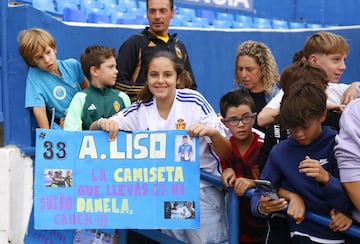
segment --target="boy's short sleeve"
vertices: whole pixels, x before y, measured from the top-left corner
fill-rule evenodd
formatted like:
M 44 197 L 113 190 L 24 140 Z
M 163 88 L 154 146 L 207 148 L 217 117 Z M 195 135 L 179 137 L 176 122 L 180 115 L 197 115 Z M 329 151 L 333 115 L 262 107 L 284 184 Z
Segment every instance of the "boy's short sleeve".
M 280 108 L 282 98 L 284 94 L 283 90 L 281 89 L 277 94 L 276 96 L 272 98 L 270 102 L 265 106 L 265 108 L 278 109 Z
M 25 103 L 25 108 L 40 107 L 45 107 L 46 105 L 46 99 L 42 89 L 39 89 L 38 82 L 39 77 L 37 69 L 35 68 L 30 67 L 28 73 L 26 81 Z
M 336 138 L 335 155 L 337 159 L 338 163 L 339 170 L 341 182 L 360 181 L 360 118 L 360 99 L 356 99 L 348 104 L 340 119 L 340 131 Z

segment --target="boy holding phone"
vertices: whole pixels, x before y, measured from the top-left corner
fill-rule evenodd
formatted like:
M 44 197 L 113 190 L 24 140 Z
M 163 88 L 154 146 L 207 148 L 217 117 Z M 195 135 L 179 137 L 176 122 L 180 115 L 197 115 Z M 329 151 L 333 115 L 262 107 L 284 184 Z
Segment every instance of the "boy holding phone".
M 287 218 L 290 226 L 291 238 L 291 243 L 344 243 L 344 235 L 340 232 L 349 228 L 353 221 L 343 213 L 350 213 L 352 206 L 346 193 L 343 189 L 339 180 L 339 173 L 334 155 L 334 149 L 336 131 L 328 127 L 322 127 L 321 123 L 326 119 L 326 95 L 323 87 L 318 83 L 301 80 L 295 82 L 288 93 L 284 95 L 280 110 L 280 123 L 290 130 L 291 136 L 273 147 L 260 178 L 271 181 L 275 188 L 280 189 L 278 194 L 288 200 Z M 252 213 L 257 216 L 262 216 L 287 208 L 282 205 L 281 200 L 271 200 L 267 197 L 261 198 L 260 192 L 256 191 L 251 200 Z M 321 215 L 331 216 L 332 220 L 328 228 L 304 219 L 305 209 Z

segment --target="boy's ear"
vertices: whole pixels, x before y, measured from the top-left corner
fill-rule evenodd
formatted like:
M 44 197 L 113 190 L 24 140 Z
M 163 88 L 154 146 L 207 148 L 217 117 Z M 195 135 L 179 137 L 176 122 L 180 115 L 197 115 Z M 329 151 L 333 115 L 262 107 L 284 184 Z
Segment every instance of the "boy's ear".
M 315 64 L 317 64 L 318 60 L 318 57 L 314 54 L 313 54 L 309 56 L 309 61 Z
M 95 66 L 91 66 L 90 68 L 90 72 L 91 76 L 92 76 L 96 77 L 97 75 L 97 68 Z
M 320 118 L 320 122 L 322 123 L 326 120 L 327 114 L 327 110 L 326 110 L 321 114 Z
M 255 111 L 253 114 L 253 119 L 252 124 L 254 125 L 257 118 L 257 114 Z
M 222 116 L 221 119 L 220 119 L 222 123 L 223 123 L 226 128 L 228 128 L 227 124 L 225 122 L 224 118 Z

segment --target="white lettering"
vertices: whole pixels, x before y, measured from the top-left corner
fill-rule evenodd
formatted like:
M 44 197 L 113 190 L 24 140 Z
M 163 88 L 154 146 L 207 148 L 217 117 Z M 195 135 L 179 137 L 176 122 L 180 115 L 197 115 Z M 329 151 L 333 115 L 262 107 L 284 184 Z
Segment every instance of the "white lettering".
M 150 158 L 157 158 L 157 159 L 166 157 L 166 134 L 151 134 L 150 137 Z M 159 148 L 157 150 L 156 147 L 158 144 Z
M 126 134 L 126 143 L 125 148 L 123 152 L 118 152 L 118 140 L 113 140 L 115 141 L 110 142 L 110 159 L 142 159 L 146 158 L 155 159 L 162 159 L 166 158 L 166 133 L 162 133 L 152 134 L 144 133 L 144 134 L 140 133 L 133 136 L 133 134 Z
M 86 136 L 84 136 L 82 142 L 78 158 L 80 159 L 84 159 L 87 155 L 88 156 L 92 159 L 96 159 L 98 158 L 94 137 L 90 135 Z
M 117 149 L 117 140 L 114 140 L 110 142 L 110 158 L 113 159 L 124 159 L 125 157 L 125 153 L 123 152 L 118 152 Z
M 239 4 L 241 4 L 240 8 L 250 9 L 251 5 L 251 0 L 204 0 L 204 3 L 209 4 L 219 5 L 224 7 L 229 6 L 233 8 L 239 8 Z
M 135 159 L 138 159 L 147 158 L 149 154 L 148 152 L 148 148 L 144 146 L 141 145 L 140 142 L 143 138 L 144 139 L 148 137 L 148 134 L 137 134 L 136 136 L 135 134 L 134 145 L 134 149 L 139 150 L 139 151 L 140 152 L 135 155 L 134 156 Z M 151 144 L 151 139 L 150 142 Z

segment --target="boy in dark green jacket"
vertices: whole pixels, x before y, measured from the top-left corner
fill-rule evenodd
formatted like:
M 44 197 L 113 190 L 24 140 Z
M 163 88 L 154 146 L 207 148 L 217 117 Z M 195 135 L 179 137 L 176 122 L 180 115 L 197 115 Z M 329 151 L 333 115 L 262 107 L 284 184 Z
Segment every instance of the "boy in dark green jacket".
M 91 82 L 90 87 L 77 93 L 72 100 L 65 119 L 64 129 L 73 131 L 82 130 L 88 130 L 92 123 L 103 118 L 108 118 L 131 104 L 130 99 L 128 95 L 123 92 L 116 90 L 112 88 L 115 84 L 118 71 L 116 67 L 116 54 L 115 49 L 101 46 L 91 46 L 86 48 L 81 57 L 81 64 L 84 74 Z

